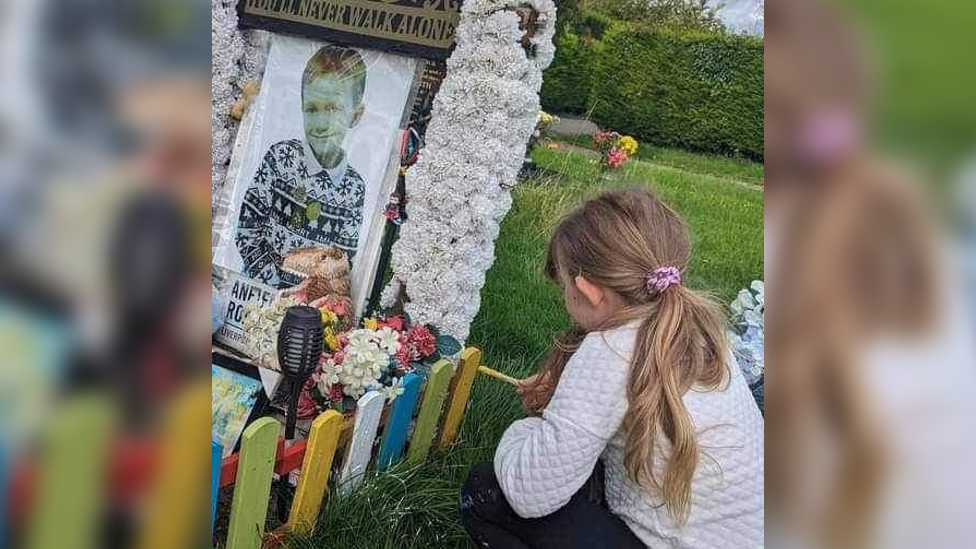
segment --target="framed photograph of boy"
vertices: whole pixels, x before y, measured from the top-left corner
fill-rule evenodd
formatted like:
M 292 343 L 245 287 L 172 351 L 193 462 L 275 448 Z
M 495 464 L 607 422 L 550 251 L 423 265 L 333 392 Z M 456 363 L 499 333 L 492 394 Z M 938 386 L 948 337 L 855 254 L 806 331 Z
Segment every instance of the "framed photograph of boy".
M 336 45 L 295 37 L 275 35 L 272 41 L 260 92 L 241 125 L 221 201 L 216 206 L 213 263 L 273 287 L 286 288 L 300 282 L 282 268 L 283 258 L 294 249 L 311 246 L 335 246 L 346 252 L 351 264 L 351 290 L 356 316 L 360 314 L 376 272 L 385 218 L 383 214 L 396 181 L 400 135 L 407 122 L 417 68 L 417 60 L 377 51 Z

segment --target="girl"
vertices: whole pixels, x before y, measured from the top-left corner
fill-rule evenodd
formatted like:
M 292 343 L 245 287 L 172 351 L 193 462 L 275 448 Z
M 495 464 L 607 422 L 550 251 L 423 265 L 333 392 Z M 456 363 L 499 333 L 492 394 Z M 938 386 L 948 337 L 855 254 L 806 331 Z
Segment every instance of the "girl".
M 462 523 L 479 546 L 497 548 L 636 548 L 640 547 L 719 548 L 754 548 L 763 546 L 763 419 L 726 346 L 722 313 L 714 303 L 681 284 L 689 260 L 690 242 L 684 223 L 671 209 L 646 191 L 610 192 L 590 201 L 564 219 L 551 239 L 546 264 L 547 275 L 562 288 L 566 306 L 576 324 L 552 350 L 539 374 L 524 381 L 519 389 L 526 407 L 534 416 L 514 422 L 504 433 L 492 463 L 475 467 L 462 489 L 460 507 Z M 605 472 L 605 503 L 584 486 L 590 477 L 599 482 L 601 457 Z

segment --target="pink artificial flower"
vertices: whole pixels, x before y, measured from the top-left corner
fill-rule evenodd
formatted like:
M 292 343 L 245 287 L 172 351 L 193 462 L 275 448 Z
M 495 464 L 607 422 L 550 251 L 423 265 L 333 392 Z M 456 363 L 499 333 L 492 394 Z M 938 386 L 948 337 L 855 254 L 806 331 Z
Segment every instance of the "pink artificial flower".
M 607 153 L 606 162 L 611 169 L 617 169 L 630 159 L 624 151 L 617 149 L 612 149 Z
M 419 324 L 412 328 L 408 333 L 408 340 L 411 346 L 415 348 L 418 354 L 422 357 L 430 356 L 436 352 L 436 338 L 425 325 Z
M 607 142 L 611 135 L 609 131 L 597 131 L 592 137 L 594 144 L 599 147 L 604 145 Z

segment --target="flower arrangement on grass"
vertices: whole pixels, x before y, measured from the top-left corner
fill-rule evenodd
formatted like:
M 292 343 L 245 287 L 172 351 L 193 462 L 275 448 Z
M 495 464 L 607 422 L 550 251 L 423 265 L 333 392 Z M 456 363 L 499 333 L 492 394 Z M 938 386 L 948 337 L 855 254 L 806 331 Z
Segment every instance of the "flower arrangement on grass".
M 601 154 L 601 166 L 606 169 L 616 170 L 629 161 L 632 156 L 636 154 L 639 146 L 637 140 L 630 136 L 622 135 L 617 132 L 609 131 L 600 131 L 592 135 L 592 142 L 597 148 Z
M 550 134 L 554 125 L 559 122 L 559 118 L 544 111 L 540 110 L 537 115 L 536 126 L 529 140 L 528 149 L 530 151 L 542 144 L 550 141 Z
M 763 378 L 764 372 L 764 282 L 758 280 L 751 283 L 749 287 L 740 291 L 735 300 L 731 303 L 732 317 L 732 330 L 729 335 L 732 349 L 750 387 L 756 384 Z
M 355 409 L 356 400 L 368 391 L 378 390 L 391 402 L 403 393 L 402 378 L 413 371 L 424 378 L 433 365 L 443 357 L 457 354 L 461 349 L 459 342 L 451 336 L 441 334 L 437 328 L 428 324 L 414 323 L 406 316 L 364 318 L 359 327 L 336 335 L 326 326 L 326 348 L 315 371 L 306 383 L 300 405 L 300 415 L 312 415 L 324 409 L 334 409 L 341 412 L 349 412 Z M 324 317 L 331 312 L 323 310 Z

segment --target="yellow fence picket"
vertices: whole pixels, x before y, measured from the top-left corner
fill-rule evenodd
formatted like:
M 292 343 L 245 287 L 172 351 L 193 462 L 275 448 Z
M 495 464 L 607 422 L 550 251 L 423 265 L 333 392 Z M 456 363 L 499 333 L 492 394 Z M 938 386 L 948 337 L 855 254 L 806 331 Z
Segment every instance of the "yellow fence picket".
M 468 347 L 462 352 L 458 370 L 455 374 L 454 388 L 449 397 L 447 410 L 444 421 L 440 439 L 440 447 L 446 447 L 453 443 L 457 435 L 468 405 L 473 385 L 481 360 L 481 351 L 476 348 Z
M 409 447 L 407 460 L 413 464 L 425 460 L 430 450 L 441 413 L 444 401 L 453 373 L 453 365 L 446 360 L 441 359 L 431 369 L 420 410 Z
M 272 418 L 264 417 L 253 422 L 244 432 L 242 436 L 240 457 L 235 485 L 226 544 L 227 549 L 260 549 L 266 519 L 280 424 Z
M 145 516 L 147 523 L 140 533 L 140 540 L 136 546 L 142 549 L 167 549 L 177 547 L 190 547 L 199 545 L 194 537 L 204 530 L 206 501 L 199 497 L 199 488 L 206 483 L 211 464 L 201 460 L 199 453 L 187 450 L 198 446 L 198 442 L 205 434 L 205 425 L 198 419 L 210 411 L 210 385 L 196 384 L 186 390 L 176 402 L 171 413 L 164 439 L 159 473 L 152 485 L 148 511 Z
M 333 410 L 329 410 L 321 414 L 313 421 L 300 476 L 289 517 L 288 530 L 295 533 L 306 534 L 313 530 L 321 508 L 338 442 L 343 426 L 343 415 Z

